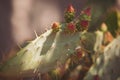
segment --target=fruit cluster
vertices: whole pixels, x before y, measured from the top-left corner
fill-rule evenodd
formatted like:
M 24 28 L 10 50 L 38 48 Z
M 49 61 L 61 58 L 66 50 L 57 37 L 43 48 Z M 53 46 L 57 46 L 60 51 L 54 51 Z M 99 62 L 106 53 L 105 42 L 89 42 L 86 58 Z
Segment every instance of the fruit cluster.
M 74 22 L 75 18 L 75 10 L 72 5 L 69 5 L 67 9 L 65 11 L 65 15 L 64 15 L 66 27 L 65 29 L 64 27 L 65 31 L 72 32 L 79 31 L 83 31 L 88 29 L 89 23 L 91 19 L 91 8 L 87 7 L 89 8 L 86 8 L 82 11 L 81 12 L 79 18 L 79 19 Z M 60 23 L 56 22 L 54 23 L 53 23 L 52 27 L 53 31 L 59 31 L 60 27 Z

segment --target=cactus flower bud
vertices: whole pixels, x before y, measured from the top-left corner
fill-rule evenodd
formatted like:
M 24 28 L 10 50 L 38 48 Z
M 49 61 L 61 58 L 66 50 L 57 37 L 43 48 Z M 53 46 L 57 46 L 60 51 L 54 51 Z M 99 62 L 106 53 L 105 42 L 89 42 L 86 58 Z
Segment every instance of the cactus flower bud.
M 72 5 L 69 5 L 66 11 L 65 12 L 65 16 L 64 17 L 66 22 L 69 23 L 72 21 L 73 21 L 73 20 L 75 16 L 75 11 Z
M 72 5 L 69 5 L 67 9 L 67 12 L 72 12 L 70 13 L 74 12 L 75 12 L 75 11 Z
M 77 52 L 77 57 L 80 58 L 83 56 L 82 53 L 82 51 L 78 51 L 80 52 Z
M 77 48 L 76 51 L 77 54 L 76 54 L 78 58 L 81 58 L 83 56 L 83 52 L 81 48 Z
M 52 26 L 52 29 L 56 31 L 59 30 L 60 26 L 58 22 L 54 22 Z
M 81 20 L 80 23 L 81 27 L 86 28 L 88 27 L 89 23 L 89 21 L 85 20 Z
M 69 23 L 67 26 L 68 31 L 73 32 L 77 29 L 76 28 L 74 24 L 73 23 Z
M 82 11 L 81 12 L 79 19 L 79 22 L 76 23 L 76 27 L 78 31 L 80 31 L 87 30 L 90 22 L 91 20 L 91 8 L 89 7 L 87 8 Z
M 99 80 L 99 76 L 97 75 L 95 75 L 94 78 L 94 80 Z
M 89 7 L 87 8 L 82 12 L 88 16 L 92 15 L 91 14 L 91 8 Z

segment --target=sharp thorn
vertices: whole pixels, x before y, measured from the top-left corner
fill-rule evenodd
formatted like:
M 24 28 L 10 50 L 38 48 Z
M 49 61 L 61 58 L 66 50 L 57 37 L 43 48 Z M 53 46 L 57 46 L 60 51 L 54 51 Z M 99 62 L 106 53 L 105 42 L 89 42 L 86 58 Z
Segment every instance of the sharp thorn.
M 37 39 L 38 37 L 36 30 L 34 30 L 34 32 Z
M 17 46 L 21 49 L 23 48 L 20 46 L 21 45 L 17 43 Z
M 46 33 L 48 30 L 48 28 L 46 28 L 45 31 Z

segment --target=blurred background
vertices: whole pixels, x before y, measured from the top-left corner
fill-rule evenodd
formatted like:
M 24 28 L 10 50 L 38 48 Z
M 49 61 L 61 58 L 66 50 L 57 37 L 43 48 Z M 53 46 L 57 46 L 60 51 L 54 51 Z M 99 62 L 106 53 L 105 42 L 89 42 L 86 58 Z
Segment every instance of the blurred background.
M 100 26 L 102 22 L 106 22 L 106 24 L 109 23 L 107 24 L 111 23 L 112 26 L 113 28 L 115 25 L 115 28 L 119 26 L 120 24 L 119 12 L 120 8 L 120 0 L 0 0 L 0 62 L 4 61 L 12 56 L 19 50 L 18 46 L 23 44 L 27 41 L 35 39 L 34 29 L 36 31 L 38 35 L 39 35 L 45 31 L 45 30 L 50 28 L 52 23 L 57 21 L 60 22 L 64 22 L 64 9 L 70 4 L 72 4 L 76 10 L 76 15 L 80 15 L 79 14 L 82 9 L 83 8 L 87 6 L 91 6 L 93 7 L 92 16 L 92 20 L 91 25 L 89 30 L 92 31 L 96 30 Z M 106 14 L 110 14 L 107 16 L 106 18 Z M 112 24 L 111 21 L 112 19 L 113 23 Z M 113 15 L 113 17 L 110 16 Z

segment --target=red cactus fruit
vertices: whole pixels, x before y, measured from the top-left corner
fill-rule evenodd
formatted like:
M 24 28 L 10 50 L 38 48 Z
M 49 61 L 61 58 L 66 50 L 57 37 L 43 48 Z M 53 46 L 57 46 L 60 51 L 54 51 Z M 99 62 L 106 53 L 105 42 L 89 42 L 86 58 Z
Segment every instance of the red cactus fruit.
M 82 47 L 80 47 L 76 49 L 77 57 L 80 58 L 83 56 L 83 52 L 81 48 Z
M 77 57 L 80 58 L 82 57 L 82 51 L 78 51 L 80 52 L 77 52 Z
M 55 30 L 59 29 L 59 23 L 58 22 L 54 22 L 52 26 L 52 29 Z
M 85 14 L 89 16 L 91 15 L 91 8 L 90 7 L 86 8 L 83 12 Z
M 80 23 L 80 24 L 83 28 L 87 28 L 89 24 L 89 21 L 85 20 L 81 20 Z
M 73 23 L 69 23 L 67 26 L 68 31 L 73 32 L 77 29 L 76 28 L 74 24 Z
M 95 75 L 94 78 L 94 80 L 99 80 L 99 76 L 97 75 Z
M 74 13 L 72 12 L 76 12 L 75 11 L 72 5 L 69 5 L 67 9 L 67 12 Z

